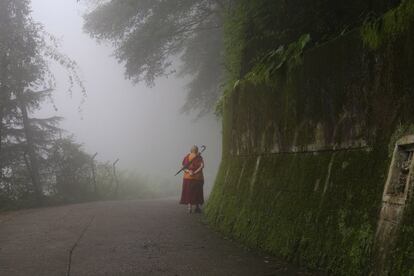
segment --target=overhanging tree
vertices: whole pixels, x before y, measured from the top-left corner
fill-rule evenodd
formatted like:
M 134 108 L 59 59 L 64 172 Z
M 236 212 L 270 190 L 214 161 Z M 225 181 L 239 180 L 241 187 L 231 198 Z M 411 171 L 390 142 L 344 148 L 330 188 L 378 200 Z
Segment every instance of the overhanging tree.
M 193 78 L 188 85 L 189 91 L 187 101 L 183 107 L 183 111 L 198 110 L 201 115 L 212 110 L 220 94 L 220 83 L 223 71 L 222 65 L 223 23 L 224 15 L 230 7 L 231 0 L 171 0 L 167 1 L 153 0 L 113 0 L 109 1 L 99 1 L 94 10 L 85 16 L 85 22 L 84 29 L 93 37 L 99 40 L 111 41 L 116 49 L 116 56 L 119 61 L 125 64 L 125 76 L 136 82 L 144 81 L 149 85 L 153 85 L 156 78 L 169 75 L 176 72 L 174 64 L 179 56 L 183 66 L 177 71 L 181 75 L 189 75 Z

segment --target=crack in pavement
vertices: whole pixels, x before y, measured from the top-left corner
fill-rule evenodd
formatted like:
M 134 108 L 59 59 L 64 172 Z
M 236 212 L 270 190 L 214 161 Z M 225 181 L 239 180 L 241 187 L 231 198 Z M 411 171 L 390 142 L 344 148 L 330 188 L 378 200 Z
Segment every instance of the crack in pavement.
M 93 215 L 89 221 L 85 226 L 75 242 L 71 248 L 69 252 L 68 262 L 67 267 L 67 271 L 66 276 L 70 276 L 71 270 L 72 261 L 72 257 L 73 253 L 80 241 L 83 237 L 90 226 L 95 218 L 95 215 Z

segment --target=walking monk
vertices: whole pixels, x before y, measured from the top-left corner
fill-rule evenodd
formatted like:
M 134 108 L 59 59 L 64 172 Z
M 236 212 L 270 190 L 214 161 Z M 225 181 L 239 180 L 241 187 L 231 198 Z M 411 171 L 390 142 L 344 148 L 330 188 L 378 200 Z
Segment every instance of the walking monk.
M 204 162 L 202 156 L 200 155 L 198 147 L 195 144 L 191 149 L 191 151 L 184 159 L 182 163 L 183 167 L 185 167 L 183 181 L 182 193 L 181 197 L 180 204 L 184 204 L 188 205 L 188 212 L 191 213 L 193 212 L 193 206 L 195 206 L 195 213 L 201 213 L 200 205 L 204 203 L 203 187 L 204 181 L 203 170 L 204 166 Z

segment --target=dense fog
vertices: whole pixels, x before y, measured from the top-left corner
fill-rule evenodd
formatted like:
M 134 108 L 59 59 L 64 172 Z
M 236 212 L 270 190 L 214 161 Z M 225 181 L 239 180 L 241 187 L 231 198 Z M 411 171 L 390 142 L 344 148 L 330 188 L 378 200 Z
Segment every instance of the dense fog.
M 180 111 L 186 100 L 188 78 L 173 75 L 156 79 L 154 87 L 149 87 L 143 83 L 134 84 L 124 76 L 124 64 L 119 64 L 114 57 L 112 45 L 108 43 L 99 43 L 83 32 L 83 16 L 86 8 L 81 1 L 32 0 L 33 19 L 43 24 L 45 30 L 59 39 L 60 50 L 78 63 L 81 76 L 87 91 L 87 96 L 83 97 L 80 89 L 75 87 L 72 94 L 68 92 L 68 77 L 62 68 L 55 64 L 51 65 L 57 81 L 57 87 L 53 102 L 44 105 L 37 115 L 46 117 L 55 115 L 64 117 L 61 127 L 74 135 L 75 140 L 83 145 L 85 151 L 91 154 L 98 153 L 97 160 L 104 162 L 112 162 L 118 158 L 120 159 L 118 165 L 120 169 L 130 171 L 162 183 L 176 184 L 180 188 L 181 176 L 174 177 L 175 172 L 179 169 L 183 158 L 193 144 L 206 145 L 207 149 L 204 155 L 205 163 L 206 191 L 211 189 L 221 156 L 221 122 L 214 114 L 207 114 L 198 119 L 196 112 L 184 113 Z

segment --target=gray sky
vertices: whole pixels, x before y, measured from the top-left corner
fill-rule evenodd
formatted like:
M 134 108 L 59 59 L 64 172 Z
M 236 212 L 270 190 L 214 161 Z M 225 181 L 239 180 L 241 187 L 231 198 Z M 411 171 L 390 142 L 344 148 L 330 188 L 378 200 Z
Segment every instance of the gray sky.
M 74 0 L 32 0 L 33 17 L 45 26 L 45 30 L 57 37 L 61 43 L 61 51 L 78 62 L 88 94 L 80 114 L 78 110 L 81 100 L 79 89 L 75 89 L 72 98 L 67 93 L 67 77 L 62 69 L 55 65 L 51 66 L 59 83 L 54 99 L 59 111 L 55 112 L 51 105 L 40 111 L 40 116 L 48 116 L 57 115 L 65 117 L 62 127 L 75 135 L 78 142 L 82 143 L 89 153 L 99 152 L 98 159 L 102 161 L 120 159 L 120 166 L 145 174 L 167 177 L 173 181 L 181 180 L 170 176 L 177 170 L 182 159 L 192 144 L 206 144 L 208 148 L 205 154 L 207 183 L 211 185 L 218 166 L 221 154 L 221 124 L 213 115 L 194 122 L 193 117 L 180 114 L 179 110 L 185 100 L 185 80 L 172 78 L 160 79 L 152 89 L 140 84 L 135 86 L 123 77 L 124 68 L 112 56 L 113 49 L 108 45 L 99 44 L 82 32 L 82 7 Z

